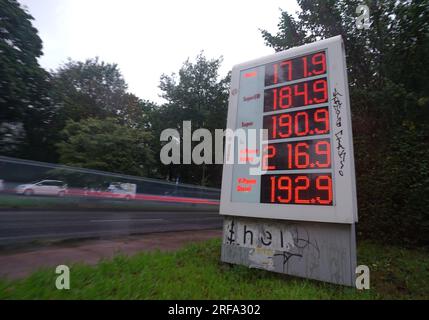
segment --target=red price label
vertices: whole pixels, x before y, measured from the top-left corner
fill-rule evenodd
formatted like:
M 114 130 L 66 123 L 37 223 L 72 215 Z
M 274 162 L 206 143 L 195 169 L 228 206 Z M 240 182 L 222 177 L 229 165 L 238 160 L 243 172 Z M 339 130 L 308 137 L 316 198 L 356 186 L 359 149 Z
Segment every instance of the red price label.
M 322 205 L 332 205 L 333 201 L 332 188 L 332 181 L 331 174 L 325 173 L 327 174 L 304 174 L 282 175 L 264 175 L 261 179 L 261 203 L 286 204 Z
M 319 52 L 313 54 L 282 61 L 271 63 L 265 66 L 265 86 L 268 86 L 309 77 L 325 74 L 327 69 L 325 52 Z
M 307 81 L 299 83 L 265 90 L 264 95 L 264 112 L 283 110 L 303 106 L 325 103 L 328 101 L 328 87 L 326 77 L 321 79 Z

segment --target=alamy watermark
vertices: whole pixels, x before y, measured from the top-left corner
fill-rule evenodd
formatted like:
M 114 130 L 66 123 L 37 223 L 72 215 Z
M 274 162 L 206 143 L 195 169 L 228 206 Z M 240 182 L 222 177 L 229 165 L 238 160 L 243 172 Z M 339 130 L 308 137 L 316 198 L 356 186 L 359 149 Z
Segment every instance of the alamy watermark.
M 246 164 L 251 166 L 249 169 L 251 175 L 260 175 L 264 173 L 263 167 L 263 162 L 267 159 L 268 153 L 267 143 L 268 129 L 246 129 L 240 128 L 236 130 L 226 129 L 216 129 L 214 135 L 207 129 L 201 128 L 192 132 L 192 128 L 191 121 L 183 121 L 182 130 L 182 136 L 177 129 L 167 129 L 163 130 L 160 136 L 160 142 L 167 142 L 162 148 L 160 154 L 160 160 L 164 165 L 175 164 Z
M 360 265 L 356 267 L 356 271 L 355 271 L 357 276 L 356 278 L 355 285 L 358 290 L 369 290 L 370 288 L 370 270 L 368 266 L 364 265 Z
M 58 290 L 69 290 L 70 288 L 70 270 L 68 266 L 64 265 L 60 265 L 56 267 L 55 272 L 55 273 L 60 275 L 56 277 L 55 285 Z
M 360 30 L 365 29 L 365 30 L 369 29 L 372 23 L 370 20 L 370 11 L 368 6 L 364 4 L 362 4 L 357 6 L 356 10 L 356 14 L 359 14 L 359 16 L 355 18 L 356 27 Z

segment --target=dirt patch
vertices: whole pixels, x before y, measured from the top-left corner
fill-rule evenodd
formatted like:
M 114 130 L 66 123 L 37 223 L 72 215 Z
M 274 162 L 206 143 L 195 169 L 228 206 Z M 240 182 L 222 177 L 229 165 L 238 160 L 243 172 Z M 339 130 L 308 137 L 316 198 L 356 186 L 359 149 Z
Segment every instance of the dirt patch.
M 11 253 L 0 255 L 0 278 L 4 278 L 15 279 L 24 277 L 42 267 L 55 267 L 62 264 L 70 264 L 78 262 L 94 265 L 101 259 L 108 259 L 119 253 L 127 255 L 133 255 L 139 252 L 155 250 L 172 251 L 177 250 L 188 243 L 202 241 L 214 238 L 221 238 L 222 230 L 201 230 L 199 231 L 188 231 L 156 233 L 111 240 L 99 240 L 86 242 L 81 244 L 75 243 L 69 247 L 67 245 L 35 249 L 24 252 Z

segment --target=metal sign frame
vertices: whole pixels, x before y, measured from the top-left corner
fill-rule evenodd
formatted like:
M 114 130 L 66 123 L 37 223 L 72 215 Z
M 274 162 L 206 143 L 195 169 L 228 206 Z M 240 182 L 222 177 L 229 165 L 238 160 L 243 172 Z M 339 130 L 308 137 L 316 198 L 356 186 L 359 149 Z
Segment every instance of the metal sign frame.
M 272 62 L 290 59 L 320 51 L 325 51 L 327 60 L 328 96 L 330 123 L 333 194 L 333 206 L 316 205 L 276 204 L 237 202 L 232 201 L 232 195 L 234 168 L 239 164 L 228 164 L 227 158 L 232 155 L 226 151 L 221 194 L 220 215 L 289 220 L 353 224 L 358 221 L 352 132 L 349 95 L 344 46 L 341 36 L 331 38 L 294 48 L 234 66 L 232 73 L 231 88 L 229 102 L 227 128 L 233 130 L 239 129 L 237 119 L 240 92 L 241 76 L 243 71 L 248 71 Z M 333 105 L 334 97 L 339 103 L 341 108 L 334 109 Z M 255 93 L 264 96 L 264 85 Z M 299 79 L 304 81 L 309 79 Z

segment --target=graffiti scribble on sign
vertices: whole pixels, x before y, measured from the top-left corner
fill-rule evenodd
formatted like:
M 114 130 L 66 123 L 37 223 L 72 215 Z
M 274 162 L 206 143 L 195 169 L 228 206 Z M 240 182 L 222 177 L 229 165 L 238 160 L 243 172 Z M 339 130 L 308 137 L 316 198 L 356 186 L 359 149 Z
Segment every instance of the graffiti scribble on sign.
M 341 176 L 345 175 L 343 170 L 345 165 L 346 157 L 346 152 L 345 148 L 343 144 L 344 143 L 343 138 L 342 122 L 341 113 L 342 107 L 342 103 L 339 97 L 342 96 L 335 87 L 333 94 L 333 107 L 335 112 L 336 118 L 335 123 L 338 130 L 334 131 L 335 135 L 336 143 L 337 154 L 340 160 L 340 167 L 338 172 Z
M 226 243 L 230 244 L 233 244 L 235 241 L 235 236 L 234 225 L 234 221 L 232 218 L 231 223 L 228 228 L 228 236 L 227 240 L 228 242 Z
M 283 256 L 283 272 L 289 261 L 293 257 L 303 258 L 303 251 L 311 247 L 315 249 L 317 253 L 317 259 L 321 258 L 320 257 L 320 250 L 318 244 L 316 240 L 311 241 L 309 232 L 305 229 L 302 229 L 305 231 L 305 235 L 302 235 L 296 226 L 292 232 L 293 236 L 293 241 L 294 245 L 292 250 L 286 250 L 280 253 L 275 254 L 274 256 Z

